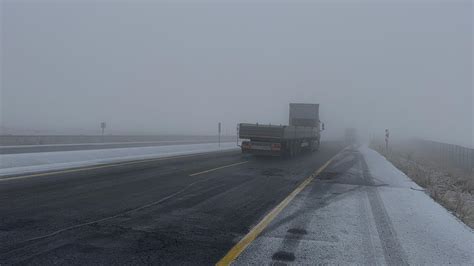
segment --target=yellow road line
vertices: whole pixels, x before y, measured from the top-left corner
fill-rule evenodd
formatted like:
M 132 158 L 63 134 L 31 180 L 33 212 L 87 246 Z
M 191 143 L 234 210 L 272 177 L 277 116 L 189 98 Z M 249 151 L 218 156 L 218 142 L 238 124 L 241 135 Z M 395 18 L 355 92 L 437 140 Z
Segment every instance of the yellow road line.
M 293 199 L 299 193 L 312 181 L 334 160 L 335 156 L 334 156 L 322 166 L 318 170 L 308 177 L 290 194 L 269 213 L 246 235 L 219 261 L 215 264 L 219 266 L 224 265 L 230 265 L 257 237 L 270 223 Z
M 191 157 L 195 157 L 204 155 L 209 153 L 197 153 L 199 154 L 182 155 L 166 157 L 151 159 L 147 159 L 120 163 L 104 164 L 96 166 L 88 167 L 77 168 L 66 170 L 48 172 L 28 175 L 0 178 L 0 182 L 3 181 L 13 180 L 20 179 L 35 177 L 45 176 L 59 174 L 78 172 L 112 167 L 136 164 L 147 162 L 159 161 L 175 159 Z
M 241 162 L 228 165 L 218 167 L 211 169 L 196 173 L 188 175 L 190 176 L 194 176 L 210 172 L 225 168 L 239 165 L 244 164 L 250 162 L 248 161 L 243 161 L 245 162 Z

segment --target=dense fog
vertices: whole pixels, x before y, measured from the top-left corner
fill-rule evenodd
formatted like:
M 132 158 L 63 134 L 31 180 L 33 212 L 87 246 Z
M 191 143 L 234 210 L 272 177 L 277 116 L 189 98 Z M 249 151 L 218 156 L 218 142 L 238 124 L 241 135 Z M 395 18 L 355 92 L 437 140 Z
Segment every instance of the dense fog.
M 181 1 L 170 3 L 159 1 L 131 1 L 118 3 L 111 1 L 1 1 L 1 128 L 3 134 L 35 133 L 42 134 L 100 134 L 100 121 L 107 121 L 107 134 L 217 134 L 217 122 L 223 122 L 223 134 L 234 135 L 238 122 L 288 124 L 288 103 L 293 102 L 320 103 L 320 119 L 327 127 L 322 140 L 340 137 L 344 128 L 355 127 L 361 136 L 383 136 L 385 127 L 391 130 L 391 137 L 419 137 L 469 146 L 474 142 L 472 23 L 473 6 L 471 1 L 347 1 L 296 2 L 291 1 L 238 3 L 232 1 L 216 2 Z

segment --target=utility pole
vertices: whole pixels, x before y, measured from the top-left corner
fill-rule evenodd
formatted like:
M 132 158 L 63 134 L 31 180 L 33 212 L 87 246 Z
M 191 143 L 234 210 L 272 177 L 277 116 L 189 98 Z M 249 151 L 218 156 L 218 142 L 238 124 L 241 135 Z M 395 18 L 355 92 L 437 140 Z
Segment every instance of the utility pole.
M 385 129 L 385 137 L 386 151 L 388 154 L 389 142 L 389 130 L 387 129 Z

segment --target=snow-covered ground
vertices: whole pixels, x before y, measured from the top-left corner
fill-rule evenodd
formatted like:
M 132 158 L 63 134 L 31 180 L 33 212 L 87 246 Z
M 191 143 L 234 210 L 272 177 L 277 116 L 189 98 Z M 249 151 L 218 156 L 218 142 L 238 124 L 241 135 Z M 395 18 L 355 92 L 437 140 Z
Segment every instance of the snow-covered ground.
M 436 264 L 464 263 L 474 265 L 474 232 L 443 207 L 437 203 L 415 183 L 383 157 L 375 151 L 363 146 L 360 150 L 364 157 L 374 180 L 378 181 L 381 186 L 377 188 L 393 227 L 410 262 L 416 264 L 430 262 Z M 381 184 L 389 184 L 388 187 Z
M 0 155 L 0 176 L 61 169 L 115 162 L 133 160 L 147 159 L 189 154 L 237 149 L 236 142 L 225 142 L 219 147 L 217 143 L 194 144 L 173 145 L 129 148 L 106 149 L 92 150 L 66 151 L 14 154 L 8 154 Z
M 366 146 L 362 146 L 359 151 L 363 156 L 369 168 L 373 180 L 376 185 L 388 185 L 392 187 L 400 187 L 411 188 L 419 190 L 423 189 L 420 187 L 402 172 L 394 166 L 382 156 L 380 154 Z
M 317 179 L 311 183 L 272 221 L 258 238 L 251 243 L 234 263 L 239 265 L 288 263 L 296 265 L 333 264 L 379 265 L 384 264 L 445 265 L 449 264 L 464 265 L 474 265 L 474 232 L 426 194 L 422 189 L 378 153 L 366 147 L 355 149 L 345 149 Z
M 123 142 L 113 142 L 79 143 L 56 144 L 48 144 L 26 145 L 6 145 L 0 146 L 0 149 L 4 149 L 25 148 L 31 148 L 52 147 L 64 147 L 87 146 L 98 146 L 117 145 L 124 144 L 122 145 L 144 144 L 153 144 L 176 143 L 180 143 L 194 141 L 192 140 L 163 140 L 161 141 L 145 141 Z

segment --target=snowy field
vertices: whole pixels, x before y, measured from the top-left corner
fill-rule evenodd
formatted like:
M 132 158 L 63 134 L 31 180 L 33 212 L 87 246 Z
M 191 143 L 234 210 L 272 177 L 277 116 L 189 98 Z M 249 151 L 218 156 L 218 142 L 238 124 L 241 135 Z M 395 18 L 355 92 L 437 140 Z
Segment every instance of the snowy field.
M 225 142 L 219 147 L 217 143 L 191 144 L 129 148 L 89 150 L 31 153 L 0 155 L 0 176 L 12 175 L 35 172 L 70 168 L 108 163 L 124 161 L 166 157 L 173 156 L 208 152 L 234 150 L 238 148 L 235 142 Z

